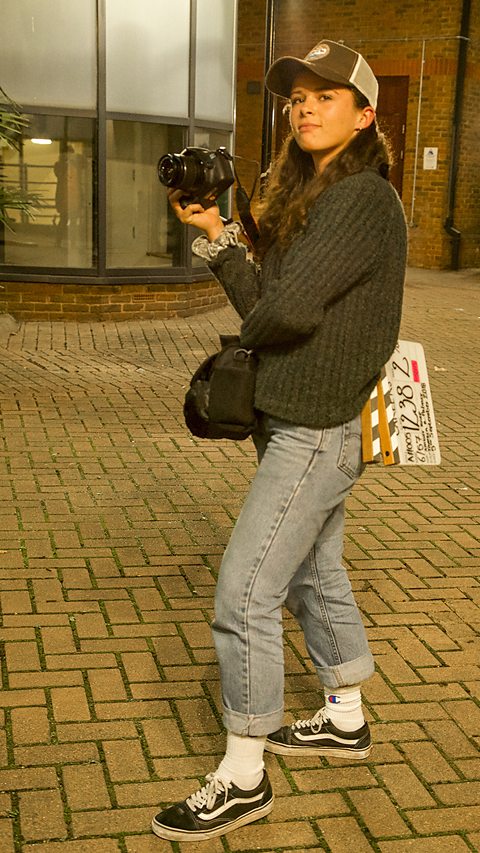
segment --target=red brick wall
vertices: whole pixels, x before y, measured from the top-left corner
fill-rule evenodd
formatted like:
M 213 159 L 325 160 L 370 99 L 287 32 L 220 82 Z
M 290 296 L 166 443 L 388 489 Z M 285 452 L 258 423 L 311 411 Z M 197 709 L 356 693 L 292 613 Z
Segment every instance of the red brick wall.
M 452 116 L 456 75 L 462 0 L 439 0 L 435 3 L 419 3 L 415 0 L 379 5 L 371 0 L 277 0 L 276 56 L 287 54 L 303 56 L 323 37 L 344 41 L 364 54 L 378 76 L 409 75 L 409 84 L 405 160 L 402 196 L 409 224 L 411 265 L 435 268 L 449 268 L 451 260 L 451 239 L 443 228 L 448 209 L 448 179 L 452 137 Z M 480 170 L 480 132 L 478 107 L 480 92 L 479 34 L 480 25 L 480 0 L 472 0 L 471 29 L 460 150 L 455 225 L 462 232 L 460 262 L 462 267 L 479 266 Z M 243 0 L 239 5 L 238 95 L 237 104 L 237 149 L 243 156 L 261 156 L 261 117 L 257 114 L 263 105 L 262 97 L 245 95 L 246 81 L 263 77 L 264 46 L 261 40 L 264 30 L 265 0 Z M 439 148 L 438 169 L 423 170 L 423 149 L 430 146 Z M 417 122 L 421 81 L 422 85 L 419 132 L 417 141 Z M 422 81 L 422 54 L 424 59 Z M 416 158 L 416 183 L 414 176 Z
M 178 316 L 187 316 L 206 311 L 226 304 L 227 299 L 219 284 L 213 280 L 185 284 L 110 284 L 106 285 L 45 283 L 33 282 L 3 282 L 0 286 L 0 313 L 8 313 L 20 320 L 38 319 L 113 320 L 163 318 Z

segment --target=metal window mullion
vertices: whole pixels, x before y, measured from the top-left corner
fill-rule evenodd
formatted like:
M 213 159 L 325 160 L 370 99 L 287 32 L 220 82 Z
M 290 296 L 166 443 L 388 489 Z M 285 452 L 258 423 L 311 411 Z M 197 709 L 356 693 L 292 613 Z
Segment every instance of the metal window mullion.
M 98 275 L 104 276 L 106 272 L 106 162 L 107 155 L 106 146 L 106 10 L 105 5 L 107 0 L 97 0 L 97 111 L 96 134 L 96 181 L 93 189 L 96 208 L 95 229 L 94 237 L 97 250 L 97 267 Z
M 191 0 L 190 7 L 190 43 L 189 58 L 189 91 L 188 102 L 189 124 L 189 135 L 187 145 L 194 145 L 195 117 L 195 95 L 196 73 L 196 40 L 197 18 L 197 0 Z
M 195 97 L 196 75 L 196 40 L 197 18 L 197 0 L 190 0 L 190 33 L 189 56 L 189 83 L 188 106 L 188 130 L 187 145 L 194 145 L 195 125 Z M 183 261 L 190 274 L 193 268 L 192 261 L 191 244 L 195 235 L 192 227 L 188 226 L 185 232 L 185 239 L 182 246 Z

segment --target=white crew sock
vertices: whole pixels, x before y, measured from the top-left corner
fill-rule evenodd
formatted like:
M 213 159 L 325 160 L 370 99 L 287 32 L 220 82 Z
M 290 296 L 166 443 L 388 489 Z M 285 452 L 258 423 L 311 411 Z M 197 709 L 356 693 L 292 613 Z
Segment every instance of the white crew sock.
M 362 707 L 362 701 L 361 692 L 359 687 L 342 687 L 335 690 L 330 690 L 325 689 L 325 707 L 329 718 L 335 726 L 344 731 L 354 731 L 360 728 L 365 723 Z
M 226 753 L 215 773 L 226 782 L 233 781 L 241 790 L 251 790 L 259 784 L 263 777 L 264 765 L 263 758 L 266 736 L 258 737 L 242 736 L 228 731 Z

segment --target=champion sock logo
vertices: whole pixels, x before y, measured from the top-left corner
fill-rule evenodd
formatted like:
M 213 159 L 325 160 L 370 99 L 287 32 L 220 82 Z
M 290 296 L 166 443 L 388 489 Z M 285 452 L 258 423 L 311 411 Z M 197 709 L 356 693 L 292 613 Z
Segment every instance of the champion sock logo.
M 327 696 L 327 701 L 332 704 L 339 704 L 341 703 L 341 699 L 338 695 L 331 694 Z

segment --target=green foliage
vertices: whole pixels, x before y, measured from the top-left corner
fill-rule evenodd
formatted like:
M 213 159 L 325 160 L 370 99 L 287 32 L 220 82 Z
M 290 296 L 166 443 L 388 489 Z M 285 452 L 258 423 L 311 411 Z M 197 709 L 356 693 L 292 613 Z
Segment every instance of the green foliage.
M 11 229 L 12 220 L 7 210 L 20 210 L 33 217 L 32 209 L 39 205 L 39 199 L 37 195 L 23 191 L 20 187 L 6 185 L 3 180 L 1 149 L 7 147 L 18 150 L 22 131 L 28 124 L 28 118 L 22 113 L 21 109 L 6 93 L 0 85 L 0 214 L 0 223 Z

